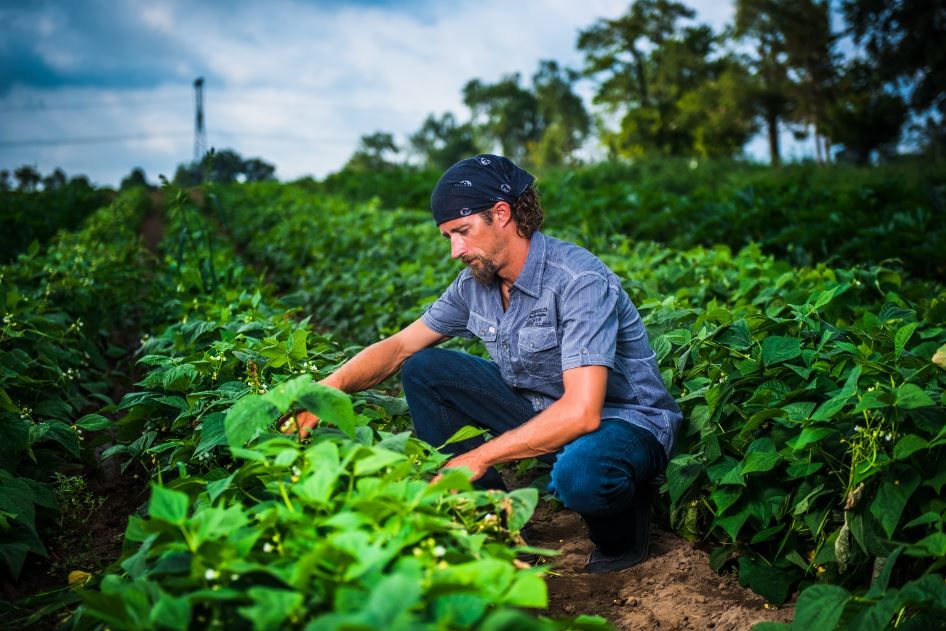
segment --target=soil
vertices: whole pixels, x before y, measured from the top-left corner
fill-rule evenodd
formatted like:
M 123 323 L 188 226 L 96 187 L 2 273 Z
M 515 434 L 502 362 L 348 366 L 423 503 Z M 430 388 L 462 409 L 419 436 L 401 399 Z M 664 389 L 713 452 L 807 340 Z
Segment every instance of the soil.
M 749 629 L 754 623 L 764 621 L 790 622 L 793 616 L 793 606 L 774 608 L 761 597 L 740 586 L 735 576 L 717 574 L 710 567 L 707 552 L 672 533 L 656 529 L 651 532 L 650 554 L 644 562 L 622 572 L 593 575 L 583 573 L 583 567 L 593 547 L 581 518 L 573 512 L 541 503 L 529 524 L 529 542 L 532 546 L 558 550 L 561 554 L 548 560 L 555 567 L 548 579 L 550 605 L 546 613 L 553 617 L 574 617 L 582 614 L 603 616 L 619 630 L 658 629 L 665 631 L 711 629 L 730 631 Z

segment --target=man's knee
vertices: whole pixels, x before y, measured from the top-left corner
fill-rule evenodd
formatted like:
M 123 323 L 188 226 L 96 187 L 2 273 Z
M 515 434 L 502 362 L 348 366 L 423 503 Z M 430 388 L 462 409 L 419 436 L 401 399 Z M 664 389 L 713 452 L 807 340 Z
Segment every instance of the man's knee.
M 625 509 L 633 498 L 635 487 L 632 479 L 623 472 L 611 470 L 583 457 L 569 457 L 567 449 L 556 461 L 552 469 L 550 488 L 565 507 L 582 515 L 600 516 L 618 513 Z
M 406 389 L 412 386 L 421 386 L 429 383 L 428 377 L 442 372 L 445 362 L 444 353 L 450 353 L 444 349 L 432 348 L 427 348 L 419 351 L 408 358 L 401 367 L 401 375 L 402 383 Z

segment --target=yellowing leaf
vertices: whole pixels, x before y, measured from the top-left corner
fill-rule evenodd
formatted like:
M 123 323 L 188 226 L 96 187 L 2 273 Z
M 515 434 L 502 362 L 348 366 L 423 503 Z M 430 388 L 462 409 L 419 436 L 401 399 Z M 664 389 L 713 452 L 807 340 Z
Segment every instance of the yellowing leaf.
M 938 366 L 942 369 L 946 370 L 946 344 L 944 344 L 935 352 L 932 358 L 932 363 Z
M 81 570 L 73 570 L 68 575 L 68 582 L 71 588 L 78 588 L 84 586 L 93 576 L 89 573 Z

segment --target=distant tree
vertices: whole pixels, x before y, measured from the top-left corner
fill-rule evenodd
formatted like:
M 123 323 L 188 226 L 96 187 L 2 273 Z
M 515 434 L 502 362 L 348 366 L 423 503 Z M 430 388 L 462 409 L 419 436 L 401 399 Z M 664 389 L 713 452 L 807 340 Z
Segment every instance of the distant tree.
M 932 145 L 946 145 L 946 41 L 946 0 L 843 0 L 843 12 L 855 41 L 865 47 L 865 51 L 874 64 L 881 79 L 894 84 L 898 91 L 906 90 L 913 115 L 927 119 L 920 128 Z
M 838 86 L 836 99 L 825 110 L 824 129 L 833 142 L 843 145 L 842 157 L 858 164 L 867 164 L 875 150 L 887 156 L 895 153 L 908 112 L 907 104 L 900 95 L 884 86 L 884 82 L 879 78 L 877 70 L 864 60 L 854 60 L 847 67 Z
M 789 73 L 785 39 L 779 25 L 778 0 L 737 0 L 734 30 L 735 37 L 751 44 L 753 53 L 750 63 L 756 80 L 752 93 L 758 112 L 766 127 L 771 165 L 778 166 L 781 161 L 779 137 L 780 124 L 791 119 L 795 108 L 793 84 L 789 78 Z
M 18 183 L 17 190 L 24 192 L 34 191 L 37 185 L 41 180 L 41 176 L 37 169 L 30 165 L 23 165 L 14 171 L 14 176 Z
M 387 170 L 394 166 L 394 161 L 388 158 L 399 153 L 401 149 L 396 145 L 392 133 L 377 131 L 371 134 L 361 136 L 358 146 L 344 167 L 345 170 L 362 171 L 368 171 Z
M 475 143 L 473 126 L 469 123 L 460 124 L 451 112 L 445 112 L 439 119 L 430 113 L 418 130 L 408 138 L 412 150 L 427 166 L 441 170 L 445 170 L 458 161 L 481 152 Z
M 177 186 L 182 187 L 188 187 L 200 185 L 204 180 L 204 175 L 202 170 L 200 164 L 191 162 L 179 164 L 176 169 L 173 179 L 173 183 Z
M 120 186 L 120 190 L 126 190 L 139 187 L 150 188 L 144 170 L 140 167 L 134 167 L 130 174 L 121 180 Z
M 243 168 L 244 162 L 242 157 L 235 151 L 231 149 L 225 149 L 218 151 L 211 149 L 203 158 L 200 165 L 205 174 L 206 178 L 213 182 L 224 183 L 231 183 L 237 181 L 239 175 L 243 174 Z
M 539 140 L 542 132 L 538 101 L 535 94 L 520 85 L 520 75 L 515 73 L 505 76 L 495 83 L 487 84 L 478 79 L 471 80 L 463 88 L 464 103 L 471 109 L 473 122 L 485 144 L 500 148 L 501 153 L 516 162 L 525 162 L 530 144 Z
M 275 166 L 258 158 L 251 158 L 243 162 L 242 171 L 247 182 L 254 182 L 271 180 L 275 179 Z
M 62 169 L 57 167 L 54 171 L 42 180 L 43 190 L 54 190 L 65 186 L 67 182 L 67 177 L 65 173 Z
M 4 169 L 0 171 L 0 191 L 8 191 L 11 189 L 10 170 Z
M 540 165 L 559 165 L 569 161 L 573 153 L 583 144 L 591 129 L 591 119 L 581 99 L 574 91 L 573 86 L 578 77 L 578 73 L 570 69 L 560 67 L 557 62 L 550 60 L 541 60 L 538 71 L 532 76 L 532 88 L 536 98 L 542 128 L 541 137 L 529 146 L 530 162 Z
M 646 154 L 675 155 L 724 155 L 742 146 L 754 126 L 739 119 L 752 118 L 743 88 L 747 86 L 745 74 L 734 57 L 723 55 L 720 50 L 722 39 L 706 25 L 685 26 L 680 23 L 696 16 L 693 10 L 680 3 L 667 0 L 637 0 L 620 18 L 600 20 L 579 34 L 578 47 L 585 55 L 585 75 L 598 81 L 594 102 L 604 105 L 608 115 L 620 117 L 618 130 L 603 129 L 602 140 L 613 154 L 633 157 Z

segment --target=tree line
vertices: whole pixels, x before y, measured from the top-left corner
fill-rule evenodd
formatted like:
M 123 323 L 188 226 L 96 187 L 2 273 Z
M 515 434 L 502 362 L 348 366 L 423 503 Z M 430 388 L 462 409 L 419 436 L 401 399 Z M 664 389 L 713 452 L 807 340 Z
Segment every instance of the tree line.
M 430 114 L 401 147 L 390 132 L 379 131 L 363 136 L 344 170 L 364 171 L 390 168 L 403 159 L 441 170 L 463 157 L 482 151 L 499 151 L 517 161 L 540 167 L 575 163 L 579 150 L 594 134 L 610 158 L 663 157 L 736 157 L 756 132 L 765 132 L 772 165 L 782 162 L 780 133 L 785 130 L 814 142 L 816 161 L 842 160 L 859 164 L 895 156 L 906 134 L 915 149 L 941 159 L 946 139 L 946 0 L 845 0 L 832 4 L 825 0 L 736 0 L 734 20 L 719 31 L 697 22 L 695 10 L 675 0 L 635 0 L 621 17 L 599 20 L 579 32 L 576 44 L 584 57 L 581 69 L 566 68 L 553 60 L 543 60 L 529 80 L 514 72 L 492 83 L 473 78 L 463 87 L 463 101 L 471 115 L 463 121 L 451 113 Z M 589 112 L 575 90 L 577 81 L 592 82 L 594 112 Z

